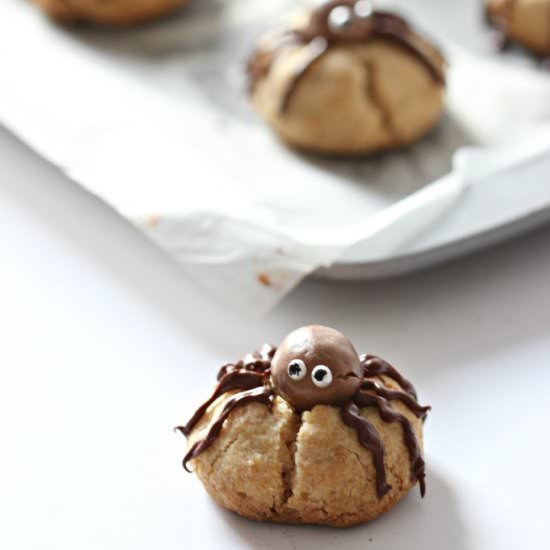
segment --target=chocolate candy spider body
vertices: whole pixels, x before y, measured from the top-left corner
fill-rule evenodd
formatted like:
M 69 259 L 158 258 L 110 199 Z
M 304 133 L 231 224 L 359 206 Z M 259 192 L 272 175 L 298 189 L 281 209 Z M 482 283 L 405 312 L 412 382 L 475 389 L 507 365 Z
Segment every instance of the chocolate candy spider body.
M 376 469 L 377 497 L 382 498 L 392 487 L 387 483 L 384 462 L 384 446 L 376 429 L 360 412 L 363 407 L 375 406 L 383 422 L 396 422 L 402 426 L 404 442 L 407 448 L 411 465 L 411 479 L 419 483 L 421 495 L 425 493 L 425 466 L 420 447 L 409 419 L 390 406 L 391 401 L 399 400 L 418 418 L 425 419 L 429 408 L 418 405 L 416 393 L 412 385 L 384 360 L 372 355 L 359 356 L 348 338 L 336 330 L 321 326 L 309 326 L 298 329 L 287 336 L 277 350 L 267 344 L 259 351 L 234 364 L 224 365 L 218 376 L 218 384 L 211 396 L 196 412 L 186 425 L 176 428 L 185 435 L 189 435 L 211 405 L 218 397 L 231 390 L 241 390 L 226 401 L 221 412 L 210 426 L 206 437 L 194 443 L 185 456 L 183 463 L 186 470 L 188 462 L 209 448 L 220 435 L 224 423 L 232 411 L 253 402 L 261 402 L 271 409 L 275 396 L 281 397 L 299 414 L 318 405 L 339 407 L 343 424 L 355 430 L 360 444 L 371 452 Z M 394 380 L 402 390 L 387 388 L 382 381 L 384 376 Z

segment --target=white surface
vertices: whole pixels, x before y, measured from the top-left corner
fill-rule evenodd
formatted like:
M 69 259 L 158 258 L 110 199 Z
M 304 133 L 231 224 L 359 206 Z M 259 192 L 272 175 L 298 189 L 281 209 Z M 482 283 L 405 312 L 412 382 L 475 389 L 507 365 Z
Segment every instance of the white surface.
M 350 548 L 396 550 L 548 549 L 549 437 L 550 337 L 549 228 L 484 253 L 416 276 L 381 283 L 342 285 L 306 282 L 263 321 L 249 320 L 221 310 L 192 286 L 170 260 L 116 216 L 82 192 L 0 130 L 0 387 L 0 548 L 12 550 L 121 550 L 201 548 L 306 549 Z M 369 525 L 345 531 L 255 524 L 220 510 L 209 501 L 198 482 L 180 468 L 184 441 L 170 429 L 183 420 L 210 389 L 217 365 L 251 350 L 266 339 L 276 343 L 291 329 L 313 321 L 337 326 L 351 336 L 359 349 L 381 354 L 394 362 L 417 384 L 422 401 L 434 406 L 425 428 L 429 491 L 423 503 L 415 491 L 388 515 Z
M 418 1 L 413 10 L 408 0 L 393 1 L 416 23 L 434 31 L 449 61 L 445 117 L 434 131 L 411 147 L 391 154 L 352 160 L 323 158 L 300 154 L 283 146 L 247 105 L 244 64 L 258 35 L 307 0 L 203 0 L 193 3 L 183 15 L 137 29 L 112 32 L 88 28 L 64 29 L 50 23 L 33 5 L 17 0 L 1 0 L 0 13 L 0 121 L 75 180 L 140 226 L 181 263 L 185 271 L 212 293 L 231 298 L 241 310 L 265 310 L 311 272 L 342 255 L 338 264 L 366 264 L 366 274 L 388 275 L 381 263 L 424 253 L 424 263 L 408 261 L 409 268 L 427 264 L 425 253 L 447 247 L 446 255 L 432 254 L 430 263 L 467 250 L 454 245 L 550 205 L 547 182 L 519 175 L 529 189 L 518 197 L 516 181 L 481 182 L 424 231 L 410 231 L 410 220 L 425 219 L 423 210 L 392 227 L 391 249 L 364 242 L 348 251 L 353 244 L 371 234 L 371 219 L 450 171 L 452 154 L 462 145 L 516 144 L 550 119 L 550 79 L 530 65 L 519 67 L 481 54 L 477 45 L 468 44 L 470 53 L 453 43 L 439 23 L 447 20 L 429 0 Z M 274 282 L 268 287 L 258 282 L 260 273 Z M 471 0 L 462 9 L 461 20 L 470 15 Z M 406 264 L 394 261 L 392 271 Z M 373 249 L 387 254 L 373 257 Z

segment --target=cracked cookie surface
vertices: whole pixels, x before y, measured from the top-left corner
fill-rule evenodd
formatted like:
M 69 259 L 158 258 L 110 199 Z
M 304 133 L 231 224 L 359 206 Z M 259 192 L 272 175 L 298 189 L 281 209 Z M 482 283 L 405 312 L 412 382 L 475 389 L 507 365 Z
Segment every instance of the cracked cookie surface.
M 338 407 L 319 405 L 301 414 L 296 413 L 281 397 L 275 397 L 272 413 L 263 405 L 254 403 L 232 412 L 226 421 L 220 436 L 210 448 L 190 462 L 211 497 L 223 506 L 251 519 L 290 523 L 311 523 L 347 526 L 371 520 L 393 507 L 416 483 L 411 477 L 408 451 L 403 440 L 402 425 L 384 422 L 375 407 L 364 407 L 360 412 L 377 430 L 384 444 L 385 452 L 384 461 L 391 490 L 380 499 L 377 494 L 375 469 L 372 454 L 360 444 L 356 432 L 343 424 Z M 212 423 L 235 392 L 228 392 L 212 404 L 205 415 L 189 435 L 189 447 L 204 437 Z M 391 407 L 408 418 L 420 443 L 422 439 L 422 420 L 416 416 L 400 401 L 391 401 Z M 381 376 L 377 379 L 386 389 L 400 390 L 399 384 L 387 377 Z
M 431 129 L 440 119 L 443 109 L 445 60 L 437 49 L 415 32 L 399 17 L 387 14 L 378 14 L 379 19 L 384 18 L 399 21 L 402 42 L 396 39 L 394 29 L 384 21 L 380 22 L 381 33 L 373 33 L 367 28 L 364 40 L 341 40 L 334 33 L 327 38 L 316 36 L 306 15 L 295 26 L 267 34 L 259 42 L 249 64 L 251 99 L 253 107 L 284 141 L 295 147 L 314 152 L 332 154 L 365 154 L 402 147 L 415 141 Z M 353 1 L 332 3 L 336 8 L 353 7 Z M 315 48 L 324 48 L 321 39 L 325 41 L 325 49 L 316 53 Z
M 187 4 L 189 0 L 34 0 L 49 16 L 64 23 L 87 22 L 104 25 L 130 25 L 142 23 L 169 13 Z

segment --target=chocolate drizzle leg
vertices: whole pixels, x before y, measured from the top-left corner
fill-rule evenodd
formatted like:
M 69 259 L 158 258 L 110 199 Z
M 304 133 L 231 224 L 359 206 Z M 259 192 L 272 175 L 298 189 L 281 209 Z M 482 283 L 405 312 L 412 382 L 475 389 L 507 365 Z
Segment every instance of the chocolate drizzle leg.
M 424 497 L 426 488 L 425 485 L 425 465 L 419 445 L 411 423 L 404 415 L 392 409 L 383 398 L 373 395 L 365 393 L 360 393 L 356 396 L 355 401 L 360 407 L 375 406 L 379 413 L 381 418 L 386 422 L 399 422 L 403 429 L 404 442 L 408 450 L 411 464 L 411 479 L 419 483 L 421 497 Z
M 252 372 L 243 370 L 233 370 L 226 373 L 219 382 L 209 399 L 202 404 L 196 411 L 190 420 L 183 426 L 179 426 L 175 428 L 186 436 L 190 433 L 206 412 L 209 406 L 220 396 L 225 393 L 234 389 L 247 390 L 263 386 L 265 377 L 263 373 Z
M 379 357 L 372 355 L 364 355 L 360 357 L 364 370 L 364 377 L 374 377 L 380 375 L 384 375 L 396 381 L 403 389 L 406 392 L 416 399 L 417 399 L 417 393 L 413 385 L 398 372 L 394 367 L 384 360 Z
M 267 388 L 261 387 L 236 394 L 226 402 L 220 415 L 211 426 L 206 437 L 194 444 L 183 459 L 183 467 L 188 471 L 190 471 L 187 466 L 188 462 L 196 457 L 206 450 L 216 441 L 220 434 L 224 423 L 232 411 L 254 402 L 265 404 L 271 411 L 274 395 L 273 390 Z
M 290 29 L 281 29 L 269 35 L 268 44 L 257 49 L 254 54 L 248 61 L 246 69 L 248 77 L 248 90 L 249 94 L 253 93 L 257 83 L 268 75 L 274 61 L 281 53 L 286 48 L 302 45 L 302 40 L 296 32 Z
M 325 54 L 329 47 L 328 42 L 325 37 L 318 36 L 311 40 L 307 45 L 307 55 L 304 61 L 295 71 L 285 92 L 279 108 L 280 113 L 283 114 L 287 109 L 291 99 L 299 83 L 306 73 L 314 64 L 318 60 Z
M 428 412 L 431 410 L 431 406 L 421 406 L 410 394 L 397 390 L 392 390 L 385 387 L 375 381 L 367 380 L 362 384 L 361 389 L 370 390 L 374 391 L 379 396 L 388 401 L 398 400 L 405 404 L 411 411 L 414 415 L 423 420 L 427 417 Z
M 242 360 L 235 364 L 229 363 L 221 367 L 217 375 L 217 380 L 219 381 L 229 372 L 246 369 L 244 370 L 263 373 L 271 367 L 271 360 L 277 349 L 269 344 L 264 344 L 260 350 L 246 355 Z
M 308 50 L 304 61 L 294 72 L 290 79 L 280 105 L 280 113 L 284 114 L 288 109 L 292 98 L 300 82 L 314 63 L 333 47 L 341 45 L 357 45 L 366 44 L 374 40 L 380 40 L 390 42 L 416 58 L 425 68 L 435 83 L 444 84 L 445 78 L 442 70 L 426 52 L 418 46 L 414 33 L 405 20 L 394 14 L 370 9 L 370 3 L 365 0 L 329 0 L 322 3 L 311 11 L 308 23 L 305 27 L 283 32 L 273 37 L 274 41 L 268 49 L 259 48 L 248 64 L 249 88 L 252 93 L 258 81 L 266 77 L 276 58 L 289 46 L 306 46 Z M 341 20 L 334 18 L 335 14 L 340 16 Z
M 369 423 L 367 419 L 361 416 L 361 412 L 357 405 L 353 402 L 347 402 L 341 409 L 341 416 L 344 424 L 356 431 L 360 444 L 372 453 L 376 472 L 376 482 L 378 498 L 381 498 L 391 490 L 391 486 L 386 481 L 386 475 L 384 463 L 384 446 L 375 428 Z

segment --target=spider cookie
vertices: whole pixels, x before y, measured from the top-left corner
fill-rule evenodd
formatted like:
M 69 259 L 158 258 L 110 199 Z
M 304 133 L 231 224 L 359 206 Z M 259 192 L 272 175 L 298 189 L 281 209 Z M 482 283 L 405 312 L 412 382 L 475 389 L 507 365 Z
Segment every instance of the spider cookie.
M 500 31 L 506 39 L 516 42 L 541 55 L 550 55 L 550 0 L 486 0 L 486 14 L 489 23 Z
M 437 49 L 413 30 L 406 21 L 394 14 L 374 10 L 368 0 L 332 0 L 323 2 L 290 26 L 267 34 L 259 42 L 248 64 L 249 86 L 252 105 L 283 140 L 301 149 L 330 154 L 364 154 L 400 147 L 415 141 L 435 125 L 442 114 L 445 83 L 445 61 Z
M 33 0 L 51 17 L 64 23 L 83 22 L 106 25 L 127 25 L 138 24 L 164 15 L 188 3 L 189 0 Z
M 387 362 L 372 355 L 359 356 L 348 338 L 336 330 L 320 326 L 308 326 L 292 332 L 277 349 L 267 345 L 236 363 L 223 366 L 218 375 L 218 382 L 210 398 L 199 407 L 187 424 L 178 428 L 188 439 L 188 448 L 183 463 L 185 469 L 192 467 L 212 498 L 223 506 L 251 519 L 295 523 L 310 523 L 346 526 L 368 521 L 389 510 L 417 483 L 423 497 L 425 490 L 425 465 L 422 454 L 422 427 L 429 408 L 419 405 L 414 387 Z

